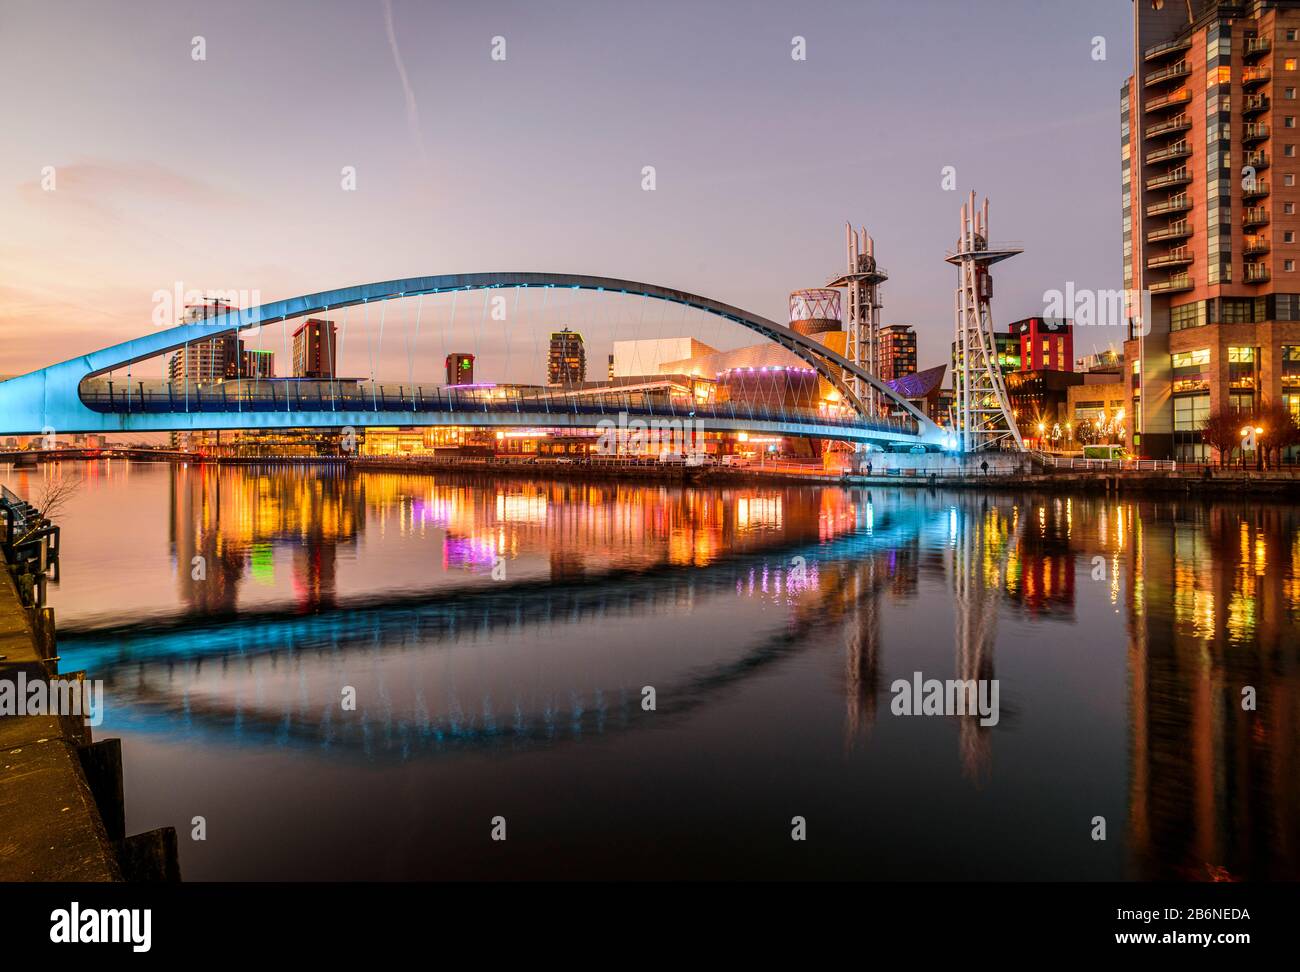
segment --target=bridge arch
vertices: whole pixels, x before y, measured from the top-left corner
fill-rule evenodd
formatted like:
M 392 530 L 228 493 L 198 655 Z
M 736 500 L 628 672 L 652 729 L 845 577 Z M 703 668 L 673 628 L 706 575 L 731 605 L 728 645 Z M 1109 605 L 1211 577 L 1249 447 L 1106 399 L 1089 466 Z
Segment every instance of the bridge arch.
M 521 288 L 561 288 L 625 294 L 675 303 L 729 320 L 759 334 L 798 356 L 831 384 L 861 417 L 868 417 L 864 406 L 843 377 L 850 374 L 876 389 L 884 399 L 908 414 L 918 425 L 917 441 L 934 447 L 944 445 L 947 436 L 927 416 L 887 385 L 819 342 L 781 324 L 714 299 L 651 283 L 588 275 L 535 272 L 488 272 L 411 277 L 353 286 L 266 303 L 255 308 L 235 310 L 200 322 L 180 324 L 0 383 L 0 432 L 33 434 L 49 428 L 59 431 L 96 431 L 103 427 L 90 417 L 100 415 L 81 402 L 78 393 L 82 381 L 220 335 L 371 302 L 463 291 Z

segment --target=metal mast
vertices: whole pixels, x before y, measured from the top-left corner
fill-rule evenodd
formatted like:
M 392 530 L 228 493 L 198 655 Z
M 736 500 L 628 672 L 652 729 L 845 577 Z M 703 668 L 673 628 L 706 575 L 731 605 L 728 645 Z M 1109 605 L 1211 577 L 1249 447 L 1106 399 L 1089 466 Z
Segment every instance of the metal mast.
M 994 246 L 989 243 L 989 203 L 986 197 L 981 210 L 977 209 L 973 190 L 961 211 L 960 232 L 956 250 L 948 254 L 946 260 L 959 268 L 959 286 L 955 295 L 955 342 L 954 383 L 956 432 L 961 450 L 968 453 L 996 449 L 1026 450 L 1017 427 L 998 360 L 990 307 L 992 284 L 989 266 L 1023 252 L 1021 248 L 1009 245 Z
M 874 241 L 862 227 L 856 232 L 846 222 L 846 241 L 847 273 L 829 280 L 827 287 L 848 289 L 848 303 L 845 324 L 847 333 L 845 357 L 874 377 L 878 374 L 877 350 L 879 314 L 882 304 L 879 287 L 889 275 L 877 265 L 874 254 Z M 873 385 L 865 384 L 856 375 L 846 376 L 846 383 L 874 418 L 880 411 L 879 394 Z

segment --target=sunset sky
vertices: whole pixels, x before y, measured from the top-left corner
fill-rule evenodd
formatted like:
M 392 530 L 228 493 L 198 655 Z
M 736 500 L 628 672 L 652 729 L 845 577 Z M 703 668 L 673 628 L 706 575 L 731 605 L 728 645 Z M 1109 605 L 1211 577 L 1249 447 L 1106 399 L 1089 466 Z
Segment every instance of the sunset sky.
M 998 269 L 994 311 L 999 324 L 1041 313 L 1046 289 L 1120 288 L 1119 90 L 1129 64 L 1131 0 L 1049 0 L 751 3 L 428 3 L 414 1 L 138 2 L 112 10 L 97 2 L 0 2 L 0 120 L 0 374 L 19 373 L 149 331 L 154 292 L 174 288 L 258 291 L 267 301 L 372 280 L 457 271 L 540 270 L 611 275 L 675 286 L 784 321 L 788 290 L 822 284 L 843 266 L 843 221 L 867 225 L 888 271 L 883 318 L 918 326 L 922 368 L 948 359 L 955 271 L 942 258 L 955 239 L 959 204 L 971 187 L 992 198 L 994 238 L 1024 242 L 1027 253 Z M 497 378 L 538 380 L 529 358 L 535 333 L 475 346 Z M 395 309 L 375 368 L 404 375 L 408 309 Z M 599 304 L 572 310 L 599 365 L 614 334 Z M 1117 327 L 1076 334 L 1079 354 L 1119 340 Z M 556 307 L 530 317 L 539 332 L 568 322 Z M 367 349 L 355 343 L 343 370 L 365 371 Z M 791 60 L 793 36 L 807 37 L 807 61 Z M 472 330 L 479 304 L 461 304 L 459 322 Z M 356 166 L 356 192 L 340 188 L 342 167 Z M 946 165 L 957 167 L 956 192 L 940 188 Z M 656 166 L 656 191 L 641 189 L 645 165 Z M 432 375 L 445 347 L 422 348 Z M 506 60 L 490 58 L 494 35 L 506 40 Z M 679 325 L 657 311 L 656 337 Z M 1107 59 L 1095 61 L 1093 37 L 1106 38 Z M 192 59 L 194 37 L 204 38 L 207 60 Z M 633 337 L 637 319 L 628 315 L 616 336 Z M 734 346 L 744 335 L 698 334 Z M 46 166 L 54 166 L 55 191 L 41 187 Z M 513 357 L 507 376 L 496 355 Z

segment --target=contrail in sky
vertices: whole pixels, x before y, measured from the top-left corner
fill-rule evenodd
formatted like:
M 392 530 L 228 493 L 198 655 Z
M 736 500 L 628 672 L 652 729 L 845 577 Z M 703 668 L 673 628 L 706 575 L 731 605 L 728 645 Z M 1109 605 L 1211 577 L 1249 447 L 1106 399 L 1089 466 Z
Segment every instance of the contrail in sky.
M 383 0 L 387 33 L 394 60 L 405 94 L 407 116 L 409 130 L 417 146 L 422 162 L 427 162 L 427 157 L 420 127 L 418 107 L 414 92 L 411 86 L 399 49 L 395 32 L 391 0 Z

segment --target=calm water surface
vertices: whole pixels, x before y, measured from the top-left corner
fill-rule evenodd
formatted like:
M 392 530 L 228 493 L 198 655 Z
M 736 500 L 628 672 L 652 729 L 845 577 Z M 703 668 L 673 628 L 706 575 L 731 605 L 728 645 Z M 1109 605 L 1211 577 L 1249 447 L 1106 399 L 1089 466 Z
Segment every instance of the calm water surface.
M 108 715 L 96 735 L 122 737 L 129 831 L 176 825 L 187 880 L 544 877 L 757 877 L 1143 879 L 1300 878 L 1300 517 L 1294 507 L 895 489 L 707 488 L 109 463 L 61 467 L 84 482 L 63 517 L 62 578 L 50 595 L 59 623 L 62 667 L 106 681 Z M 993 728 L 959 717 L 893 716 L 890 683 L 918 672 L 929 678 L 998 678 L 1002 718 Z M 0 481 L 29 496 L 53 470 L 0 472 Z M 490 820 L 506 817 L 508 841 L 490 841 Z M 789 839 L 793 816 L 807 818 L 807 842 Z M 206 818 L 207 841 L 189 839 L 194 816 Z M 657 711 L 641 709 L 643 686 L 655 687 Z M 1107 841 L 1091 840 L 1095 816 L 1107 819 Z M 1242 709 L 1243 687 L 1257 690 L 1257 710 Z M 340 705 L 345 689 L 356 690 L 355 712 Z

